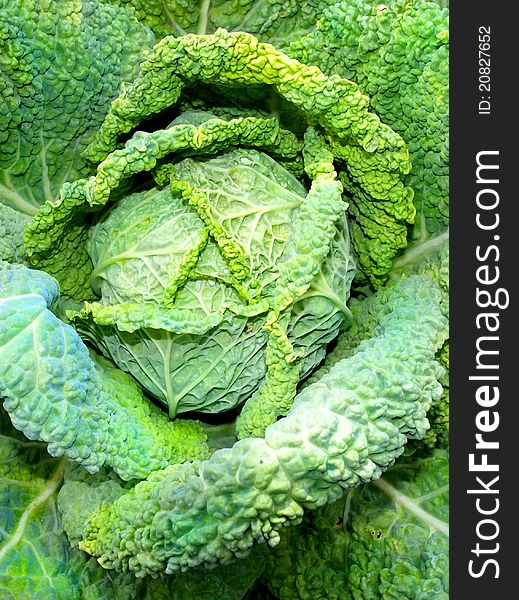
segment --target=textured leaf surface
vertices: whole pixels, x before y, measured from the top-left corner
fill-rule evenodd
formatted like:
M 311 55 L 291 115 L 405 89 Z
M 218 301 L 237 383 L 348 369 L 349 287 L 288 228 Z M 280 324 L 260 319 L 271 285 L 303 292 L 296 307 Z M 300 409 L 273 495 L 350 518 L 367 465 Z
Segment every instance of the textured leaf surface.
M 449 67 L 448 8 L 437 2 L 409 2 L 405 0 L 392 0 L 383 4 L 372 0 L 353 0 L 332 3 L 322 12 L 314 30 L 289 45 L 287 53 L 306 63 L 317 65 L 327 74 L 337 73 L 358 83 L 361 90 L 372 98 L 372 107 L 382 120 L 403 136 L 409 146 L 412 168 L 406 182 L 414 189 L 414 202 L 417 214 L 411 236 L 412 246 L 429 245 L 437 242 L 431 240 L 446 230 L 449 216 L 448 159 L 448 79 Z M 384 237 L 390 245 L 390 230 L 401 240 L 405 232 L 391 214 L 392 207 L 368 201 L 354 189 L 351 211 L 354 246 L 362 269 L 374 259 L 368 257 L 381 250 L 379 239 Z
M 308 117 L 320 124 L 328 134 L 335 136 L 345 145 L 344 151 L 353 174 L 368 193 L 391 197 L 396 201 L 409 195 L 399 181 L 400 174 L 408 172 L 410 167 L 407 149 L 401 137 L 381 122 L 377 116 L 369 111 L 369 99 L 361 94 L 356 84 L 336 76 L 328 77 L 316 67 L 309 67 L 287 56 L 269 44 L 262 44 L 253 36 L 245 32 L 231 33 L 223 29 L 211 36 L 165 37 L 142 64 L 139 76 L 112 105 L 109 114 L 87 152 L 91 160 L 101 161 L 117 147 L 120 136 L 130 131 L 142 120 L 175 104 L 184 85 L 190 82 L 201 82 L 224 86 L 235 85 L 272 85 L 285 100 L 305 111 Z M 369 172 L 373 163 L 377 164 L 380 174 L 367 173 L 363 162 L 367 160 Z
M 183 202 L 181 196 L 172 194 L 169 188 L 162 190 L 156 189 L 128 196 L 91 230 L 90 236 L 89 253 L 93 263 L 92 284 L 98 295 L 102 296 L 104 305 L 130 303 L 143 304 L 152 301 L 159 303 L 170 300 L 188 277 L 207 241 L 207 233 L 203 223 L 197 216 L 196 212 Z
M 110 103 L 118 93 L 121 82 L 130 81 L 135 74 L 145 48 L 153 44 L 153 33 L 124 8 L 91 1 L 65 0 L 58 2 L 39 2 L 35 0 L 1 0 L 0 5 L 0 94 L 2 101 L 0 108 L 0 200 L 32 216 L 45 201 L 55 201 L 62 183 L 76 178 L 88 171 L 81 154 L 104 118 Z
M 265 554 L 258 551 L 245 560 L 207 571 L 197 569 L 171 577 L 159 579 L 137 579 L 131 574 L 104 570 L 94 559 L 70 545 L 67 535 L 74 541 L 74 528 L 85 521 L 80 518 L 100 501 L 114 498 L 123 491 L 125 484 L 114 475 L 103 471 L 93 477 L 80 468 L 65 467 L 65 460 L 50 458 L 43 443 L 26 441 L 10 424 L 8 417 L 0 407 L 0 596 L 6 600 L 124 600 L 239 600 L 264 568 Z M 62 486 L 65 474 L 66 485 Z
M 266 554 L 263 548 L 258 548 L 244 559 L 234 561 L 230 564 L 207 570 L 196 568 L 180 573 L 155 579 L 150 578 L 135 579 L 132 574 L 122 574 L 112 571 L 116 578 L 127 580 L 135 586 L 134 594 L 136 599 L 153 600 L 231 600 L 240 600 L 253 581 L 258 578 L 265 566 Z M 62 518 L 64 528 L 72 545 L 76 547 L 85 533 L 89 515 L 104 503 L 116 500 L 126 491 L 130 484 L 121 481 L 114 473 L 104 470 L 93 476 L 76 467 L 69 468 L 65 471 L 65 483 L 59 492 L 58 505 Z
M 433 357 L 447 335 L 447 323 L 438 307 L 439 291 L 431 279 L 416 276 L 380 293 L 388 306 L 371 339 L 361 343 L 354 356 L 337 364 L 328 375 L 299 394 L 286 418 L 267 428 L 264 439 L 250 438 L 239 441 L 231 448 L 215 452 L 208 461 L 172 467 L 158 472 L 113 503 L 106 505 L 92 516 L 82 548 L 98 556 L 104 566 L 117 567 L 129 566 L 137 572 L 173 572 L 188 566 L 217 564 L 242 555 L 257 541 L 276 545 L 282 525 L 299 523 L 304 509 L 312 509 L 337 500 L 346 489 L 379 477 L 401 453 L 408 437 L 421 438 L 427 429 L 426 411 L 442 392 L 437 379 L 443 372 Z
M 0 595 L 4 600 L 25 600 L 29 598 L 40 600 L 138 600 L 132 591 L 132 576 L 111 574 L 98 566 L 97 562 L 78 550 L 71 549 L 64 531 L 57 507 L 57 493 L 62 483 L 65 464 L 64 459 L 53 459 L 47 453 L 44 444 L 26 441 L 10 424 L 8 418 L 0 407 L 1 426 L 0 431 Z
M 260 329 L 261 324 L 257 322 L 248 323 L 246 318 L 229 314 L 224 318 L 220 315 L 218 321 L 208 328 L 207 322 L 202 321 L 203 331 L 198 331 L 190 325 L 200 325 L 200 318 L 204 314 L 200 308 L 191 313 L 192 321 L 182 321 L 177 332 L 150 328 L 144 320 L 140 323 L 144 326 L 133 332 L 124 331 L 125 323 L 116 323 L 123 329 L 106 323 L 110 318 L 98 325 L 87 320 L 76 324 L 85 337 L 93 339 L 106 355 L 112 358 L 121 369 L 127 370 L 148 390 L 168 407 L 171 415 L 192 410 L 204 412 L 218 412 L 234 407 L 250 395 L 264 376 L 266 367 L 261 359 L 266 342 L 266 336 Z M 188 284 L 181 297 L 195 295 L 194 301 L 207 300 L 205 307 L 220 313 L 220 304 L 211 306 L 209 300 L 218 300 L 230 296 L 223 294 L 221 285 L 209 286 L 195 282 Z M 156 325 L 164 324 L 165 311 L 158 311 L 159 315 Z M 142 318 L 146 319 L 150 311 L 141 311 Z M 180 311 L 185 316 L 187 311 Z
M 376 598 L 426 600 L 448 600 L 448 551 L 449 547 L 448 498 L 449 473 L 447 451 L 435 450 L 422 458 L 404 457 L 380 479 L 370 484 L 351 491 L 339 502 L 307 514 L 298 528 L 290 528 L 282 536 L 280 544 L 268 555 L 268 565 L 262 578 L 281 600 L 366 600 Z
M 10 263 L 25 263 L 26 259 L 23 243 L 23 239 L 25 227 L 30 223 L 30 217 L 0 202 L 0 261 L 6 261 Z
M 185 160 L 175 166 L 173 176 L 182 179 L 204 194 L 206 203 L 199 209 L 218 235 L 219 245 L 235 244 L 247 271 L 248 284 L 247 291 L 250 298 L 259 295 L 267 285 L 277 278 L 278 265 L 291 230 L 291 225 L 307 193 L 303 185 L 274 160 L 265 154 L 252 151 L 236 150 L 206 161 Z
M 260 402 L 270 419 L 255 429 L 255 435 L 289 408 L 298 379 L 313 369 L 325 353 L 327 343 L 334 338 L 349 312 L 346 306 L 354 267 L 350 255 L 348 226 L 344 217 L 345 206 L 328 149 L 328 175 L 311 172 L 317 178 L 308 195 L 303 185 L 288 171 L 263 152 L 239 148 L 208 159 L 188 158 L 162 168 L 160 177 L 171 178 L 171 186 L 130 195 L 115 203 L 91 231 L 89 250 L 93 266 L 93 284 L 102 295 L 100 302 L 86 302 L 80 311 L 68 313 L 79 330 L 122 369 L 132 374 L 148 392 L 167 406 L 171 417 L 191 410 L 213 413 L 235 408 L 247 400 L 265 382 L 268 327 L 286 310 L 286 326 L 292 338 L 285 343 L 289 356 L 292 342 L 305 352 L 301 367 L 289 376 L 291 393 L 279 403 Z M 226 122 L 199 114 L 206 128 L 194 124 L 200 146 L 213 126 Z M 270 379 L 272 391 L 279 381 Z M 271 368 L 276 369 L 275 360 L 270 356 Z M 288 372 L 281 364 L 278 374 Z M 292 321 L 291 308 L 297 302 Z M 175 127 L 187 127 L 178 121 Z
M 337 337 L 337 332 L 349 329 L 351 322 L 351 312 L 348 306 L 350 289 L 356 270 L 351 251 L 348 224 L 345 214 L 338 224 L 336 234 L 330 245 L 330 252 L 327 258 L 322 264 L 316 276 L 304 294 L 296 300 L 291 312 L 291 320 L 288 330 L 289 339 L 294 340 L 295 349 L 304 348 L 301 367 L 301 373 L 303 377 L 312 371 L 316 365 L 320 365 L 327 352 L 327 344 Z
M 0 337 L 0 394 L 14 425 L 30 439 L 49 442 L 48 451 L 55 456 L 65 456 L 80 463 L 93 473 L 105 464 L 111 465 L 125 479 L 146 477 L 152 470 L 164 467 L 172 461 L 198 458 L 206 455 L 204 431 L 194 422 L 170 422 L 165 414 L 147 400 L 131 378 L 102 361 L 94 361 L 75 330 L 58 319 L 50 310 L 59 293 L 57 282 L 47 274 L 3 263 L 0 273 L 0 321 L 3 325 Z
M 97 212 L 111 200 L 113 192 L 132 175 L 156 168 L 158 160 L 167 157 L 172 158 L 175 153 L 192 150 L 203 153 L 219 151 L 238 144 L 263 147 L 273 151 L 274 155 L 292 158 L 297 155 L 301 144 L 294 135 L 281 129 L 277 120 L 253 117 L 241 117 L 228 121 L 217 118 L 203 118 L 201 124 L 190 118 L 185 122 L 176 122 L 169 128 L 148 133 L 139 131 L 126 143 L 125 147 L 103 157 L 95 176 L 65 184 L 62 189 L 58 200 L 45 203 L 26 232 L 25 243 L 27 253 L 33 266 L 46 270 L 59 280 L 63 295 L 77 299 L 92 299 L 89 277 L 92 273 L 92 266 L 87 251 L 88 229 L 91 213 Z M 169 172 L 161 185 L 169 184 Z
M 296 352 L 286 333 L 291 308 L 295 301 L 304 295 L 317 275 L 330 250 L 337 232 L 337 223 L 342 220 L 346 206 L 341 197 L 342 189 L 333 166 L 333 156 L 324 139 L 310 128 L 305 136 L 304 166 L 307 173 L 312 179 L 312 185 L 295 217 L 284 247 L 279 267 L 279 277 L 268 294 L 270 309 L 265 326 L 269 335 L 265 357 L 267 368 L 265 380 L 259 390 L 246 402 L 236 423 L 237 434 L 239 438 L 251 436 L 262 437 L 267 427 L 286 414 L 292 404 L 301 375 L 301 352 Z M 323 348 L 323 340 L 318 344 Z
M 263 576 L 279 600 L 447 600 L 447 515 L 448 351 L 447 333 L 448 239 L 448 49 L 447 0 L 330 1 L 318 0 L 59 0 L 0 0 L 0 152 L 0 396 L 11 417 L 0 408 L 0 594 L 10 600 L 193 600 L 273 599 L 255 580 L 265 566 L 265 545 L 278 545 Z M 170 419 L 145 397 L 133 379 L 87 350 L 77 333 L 128 372 L 174 415 L 185 410 L 230 411 L 220 415 L 203 415 L 206 425 Z M 257 423 L 241 432 L 233 428 L 240 403 L 252 397 L 260 406 Z M 348 299 L 356 266 L 358 280 L 387 288 L 362 302 Z M 292 401 L 299 382 L 326 358 L 329 343 L 350 323 L 320 370 Z M 22 249 L 19 235 L 27 222 L 3 203 L 32 215 L 42 202 Z M 59 279 L 63 298 L 53 277 L 2 263 L 27 261 Z M 233 147 L 262 149 L 268 156 L 242 149 L 228 153 L 240 164 L 227 166 L 225 155 Z M 56 317 L 66 311 L 74 324 L 75 330 Z M 166 38 L 148 53 L 153 38 L 186 35 Z
M 325 0 L 307 0 L 303 2 L 295 0 L 239 0 L 205 0 L 194 3 L 190 0 L 108 0 L 113 3 L 130 6 L 134 9 L 137 17 L 154 31 L 160 37 L 167 35 L 183 35 L 187 33 L 213 33 L 218 27 L 224 27 L 230 30 L 251 32 L 265 41 L 275 43 L 280 47 L 291 39 L 299 36 L 314 25 L 320 13 L 330 3 Z

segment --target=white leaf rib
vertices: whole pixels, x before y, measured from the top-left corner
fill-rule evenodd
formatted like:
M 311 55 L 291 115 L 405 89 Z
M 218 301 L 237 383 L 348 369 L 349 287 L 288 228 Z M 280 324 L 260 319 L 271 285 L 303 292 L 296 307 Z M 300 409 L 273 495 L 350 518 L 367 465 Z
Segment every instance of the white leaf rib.
M 57 491 L 63 480 L 64 471 L 66 464 L 66 459 L 60 459 L 58 466 L 54 473 L 38 496 L 31 501 L 20 517 L 19 523 L 10 539 L 0 550 L 0 563 L 4 558 L 8 552 L 12 550 L 21 540 L 24 534 L 31 515 L 35 511 L 41 506 Z
M 449 537 L 449 524 L 432 515 L 421 508 L 415 500 L 401 493 L 382 478 L 380 478 L 372 483 L 376 486 L 395 502 L 395 504 L 400 506 L 406 509 L 426 524 L 431 528 Z

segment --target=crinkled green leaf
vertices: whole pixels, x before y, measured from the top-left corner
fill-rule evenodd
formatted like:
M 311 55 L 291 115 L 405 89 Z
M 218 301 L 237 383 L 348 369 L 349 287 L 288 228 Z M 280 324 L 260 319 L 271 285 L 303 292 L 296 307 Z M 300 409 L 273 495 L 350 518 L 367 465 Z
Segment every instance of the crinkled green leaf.
M 171 416 L 187 411 L 218 412 L 233 408 L 251 394 L 263 377 L 266 369 L 262 358 L 267 336 L 261 331 L 261 323 L 257 320 L 249 322 L 245 317 L 239 317 L 230 313 L 222 315 L 220 303 L 233 297 L 222 284 L 207 285 L 207 281 L 195 281 L 188 283 L 178 296 L 178 301 L 198 303 L 198 309 L 177 309 L 176 314 L 184 319 L 169 323 L 165 321 L 169 314 L 161 309 L 154 311 L 140 308 L 128 330 L 128 321 L 124 313 L 118 321 L 118 307 L 124 312 L 125 306 L 107 307 L 106 312 L 99 304 L 100 318 L 93 307 L 91 320 L 87 311 L 78 314 L 76 325 L 83 335 L 91 340 L 122 369 L 128 371 L 148 390 L 168 407 Z M 213 311 L 206 320 L 203 309 Z M 153 322 L 146 320 L 154 314 L 158 318 Z M 202 325 L 200 332 L 195 329 Z
M 198 218 L 196 212 L 168 189 L 160 190 L 155 188 L 149 191 L 128 196 L 92 228 L 90 235 L 89 253 L 94 266 L 91 280 L 94 290 L 102 297 L 104 305 L 132 303 L 139 304 L 168 302 L 187 279 L 207 241 L 207 232 L 202 221 Z
M 419 600 L 447 600 L 449 563 L 448 489 L 449 481 L 448 456 L 446 450 L 435 450 L 421 458 L 413 457 L 402 458 L 379 480 L 351 491 L 337 503 L 306 514 L 300 527 L 287 529 L 281 538 L 281 542 L 269 555 L 263 579 L 280 600 L 371 600 L 377 598 L 397 600 L 408 598 Z
M 394 0 L 381 4 L 373 0 L 353 0 L 332 3 L 322 12 L 314 30 L 289 44 L 287 53 L 306 63 L 317 65 L 328 75 L 335 73 L 353 80 L 372 100 L 372 107 L 382 120 L 402 135 L 408 144 L 412 166 L 407 182 L 414 190 L 414 202 L 417 214 L 411 237 L 412 247 L 439 243 L 433 239 L 447 229 L 449 215 L 448 164 L 448 111 L 449 67 L 448 8 L 441 2 Z M 368 200 L 354 189 L 351 208 L 352 222 L 351 229 L 358 264 L 368 275 L 373 255 L 381 253 L 380 237 L 387 238 L 383 243 L 390 251 L 392 234 L 400 241 L 385 257 L 381 255 L 381 273 L 389 270 L 388 263 L 405 245 L 402 241 L 406 233 L 399 222 L 394 220 L 383 206 Z
M 132 574 L 123 575 L 112 571 L 106 573 L 114 573 L 116 580 L 124 578 L 135 584 L 135 599 L 162 600 L 240 600 L 253 581 L 259 577 L 265 566 L 266 554 L 263 548 L 258 548 L 243 560 L 235 560 L 230 564 L 206 570 L 199 568 L 191 569 L 185 572 L 153 579 L 151 577 L 135 580 Z M 65 483 L 59 492 L 58 503 L 64 528 L 72 545 L 76 547 L 86 532 L 88 517 L 104 503 L 114 501 L 128 490 L 129 484 L 120 480 L 114 473 L 103 470 L 93 476 L 87 473 L 82 468 L 72 467 L 65 472 Z
M 0 395 L 14 425 L 30 439 L 48 442 L 48 450 L 54 456 L 65 456 L 80 463 L 93 473 L 105 464 L 109 465 L 125 479 L 143 478 L 155 469 L 164 467 L 171 462 L 199 458 L 206 455 L 205 436 L 197 422 L 169 422 L 167 415 L 149 402 L 128 375 L 110 366 L 103 360 L 94 360 L 74 329 L 57 318 L 50 310 L 57 299 L 59 291 L 57 283 L 52 277 L 44 273 L 2 263 L 0 271 L 0 321 L 3 325 L 0 336 Z
M 236 422 L 237 437 L 263 436 L 267 427 L 286 414 L 292 404 L 301 375 L 301 362 L 302 352 L 296 353 L 287 333 L 290 310 L 295 301 L 306 293 L 327 257 L 337 232 L 337 224 L 343 217 L 346 206 L 341 197 L 342 189 L 333 166 L 333 156 L 324 139 L 310 127 L 305 136 L 304 166 L 307 173 L 312 179 L 312 186 L 296 215 L 284 247 L 279 267 L 279 277 L 268 293 L 270 309 L 265 326 L 269 334 L 265 356 L 267 370 L 264 382 L 257 392 L 247 400 Z
M 322 263 L 319 271 L 304 294 L 296 300 L 291 311 L 291 319 L 288 329 L 289 338 L 293 340 L 296 349 L 303 349 L 301 371 L 303 377 L 309 374 L 316 365 L 320 365 L 328 350 L 328 344 L 334 340 L 338 331 L 347 330 L 351 324 L 351 312 L 349 306 L 349 293 L 356 269 L 351 253 L 347 218 L 344 215 L 337 228 L 335 236 L 331 243 L 330 252 L 326 260 Z
M 85 523 L 84 516 L 100 502 L 115 498 L 128 484 L 103 469 L 93 477 L 80 467 L 65 467 L 65 459 L 56 459 L 49 456 L 43 443 L 26 441 L 10 424 L 6 413 L 0 409 L 0 596 L 6 600 L 182 600 L 239 600 L 264 568 L 265 554 L 258 551 L 245 560 L 235 562 L 231 565 L 207 571 L 197 569 L 171 577 L 136 579 L 133 574 L 104 570 L 95 559 L 71 545 L 65 531 L 74 543 L 74 529 Z
M 0 596 L 6 600 L 25 600 L 29 598 L 37 600 L 137 600 L 131 575 L 116 575 L 102 569 L 95 560 L 80 551 L 71 548 L 65 534 L 57 508 L 57 493 L 62 483 L 65 464 L 64 459 L 51 458 L 46 451 L 44 444 L 23 440 L 19 434 L 4 421 L 0 435 Z M 6 415 L 0 407 L 3 420 Z
M 45 201 L 55 201 L 63 182 L 77 178 L 88 171 L 81 154 L 102 122 L 112 100 L 117 96 L 121 82 L 133 80 L 145 48 L 152 46 L 154 39 L 150 30 L 137 21 L 130 10 L 96 1 L 64 0 L 57 2 L 29 0 L 1 0 L 0 6 L 0 98 L 0 201 L 32 216 Z
M 30 223 L 30 217 L 24 213 L 22 213 L 0 202 L 0 261 L 5 261 L 12 263 L 24 264 L 26 259 L 23 241 L 25 227 Z
M 235 408 L 250 398 L 267 379 L 273 383 L 266 367 L 267 328 L 286 310 L 286 331 L 282 334 L 290 358 L 292 343 L 305 353 L 290 381 L 291 394 L 267 411 L 267 402 L 260 402 L 271 421 L 288 410 L 300 376 L 305 376 L 322 359 L 328 342 L 335 337 L 348 312 L 346 307 L 353 268 L 340 185 L 333 169 L 331 153 L 328 149 L 328 175 L 313 173 L 316 179 L 307 195 L 303 184 L 270 157 L 255 150 L 238 149 L 207 159 L 186 158 L 161 170 L 161 177 L 171 178 L 171 188 L 149 190 L 124 197 L 108 211 L 91 231 L 89 250 L 93 266 L 93 285 L 103 294 L 98 302 L 86 302 L 81 310 L 69 314 L 78 329 L 122 369 L 132 374 L 148 392 L 167 406 L 171 417 L 187 411 L 218 412 Z M 332 269 L 342 272 L 340 276 L 328 277 Z M 204 124 L 223 121 L 211 119 Z M 295 302 L 293 321 L 290 313 Z
M 233 245 L 247 271 L 247 293 L 252 298 L 262 293 L 263 288 L 277 278 L 278 266 L 291 230 L 292 223 L 306 196 L 306 190 L 300 182 L 266 154 L 253 151 L 236 150 L 206 161 L 187 159 L 175 165 L 172 176 L 187 182 L 192 187 L 203 193 L 203 205 L 197 204 L 197 209 L 210 226 L 220 246 Z
M 195 3 L 191 0 L 107 0 L 113 3 L 132 7 L 135 11 L 137 18 L 146 24 L 160 37 L 171 34 L 180 35 L 187 33 L 211 33 L 220 27 L 238 31 L 248 31 L 255 34 L 263 40 L 282 45 L 311 28 L 328 3 L 324 0 L 307 0 L 303 2 L 295 0 L 242 0 L 203 0 Z
M 110 112 L 88 150 L 90 160 L 101 161 L 117 147 L 120 136 L 132 130 L 140 121 L 173 105 L 178 101 L 181 90 L 188 82 L 201 82 L 224 86 L 235 85 L 269 85 L 274 87 L 282 97 L 303 110 L 309 119 L 321 125 L 328 134 L 337 138 L 344 146 L 344 155 L 353 174 L 368 193 L 374 193 L 376 197 L 391 197 L 396 202 L 410 195 L 399 181 L 400 175 L 408 172 L 410 167 L 407 149 L 403 140 L 369 111 L 369 99 L 361 94 L 356 84 L 335 75 L 328 77 L 316 67 L 309 67 L 287 56 L 269 44 L 262 44 L 253 36 L 244 32 L 230 33 L 223 29 L 210 36 L 165 37 L 142 64 L 139 76 L 112 105 Z M 379 178 L 388 178 L 382 189 L 378 183 Z M 372 164 L 376 164 L 378 172 L 374 174 Z
M 142 171 L 150 171 L 156 166 L 159 159 L 189 150 L 195 150 L 202 153 L 215 152 L 238 144 L 265 147 L 275 154 L 291 158 L 297 155 L 301 144 L 294 135 L 281 129 L 277 120 L 254 117 L 241 117 L 228 121 L 217 118 L 203 119 L 201 123 L 179 122 L 166 129 L 148 133 L 139 131 L 127 143 L 124 148 L 114 151 L 98 165 L 96 175 L 86 180 L 82 179 L 63 185 L 58 201 L 45 203 L 27 230 L 25 237 L 26 251 L 32 265 L 45 270 L 55 276 L 60 283 L 63 294 L 76 299 L 92 299 L 89 277 L 92 273 L 92 265 L 87 252 L 88 227 L 93 213 L 97 212 L 109 202 L 112 192 L 127 178 Z M 169 174 L 163 184 L 169 183 Z
M 267 428 L 264 439 L 248 438 L 237 442 L 232 448 L 216 451 L 208 461 L 181 465 L 159 471 L 113 503 L 105 505 L 94 513 L 88 524 L 88 533 L 80 547 L 99 557 L 102 565 L 118 568 L 129 567 L 139 573 L 172 572 L 189 566 L 222 564 L 237 556 L 243 556 L 256 541 L 276 545 L 282 526 L 300 523 L 304 509 L 313 509 L 336 500 L 349 488 L 378 478 L 402 452 L 407 438 L 422 438 L 428 426 L 426 411 L 441 394 L 438 378 L 443 372 L 433 357 L 447 335 L 447 323 L 438 306 L 440 292 L 432 280 L 424 276 L 413 276 L 388 289 L 378 292 L 381 303 L 387 307 L 371 338 L 361 343 L 354 356 L 338 363 L 328 374 L 299 394 L 287 416 Z

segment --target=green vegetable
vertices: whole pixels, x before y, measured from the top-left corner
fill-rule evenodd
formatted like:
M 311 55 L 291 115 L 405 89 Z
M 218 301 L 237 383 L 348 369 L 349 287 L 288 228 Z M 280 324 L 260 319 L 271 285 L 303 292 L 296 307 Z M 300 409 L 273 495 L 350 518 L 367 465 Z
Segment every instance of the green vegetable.
M 439 3 L 428 1 L 395 0 L 382 4 L 373 0 L 349 0 L 345 2 L 332 3 L 322 12 L 314 30 L 289 44 L 287 52 L 307 64 L 315 64 L 328 74 L 336 73 L 357 82 L 362 92 L 371 97 L 374 111 L 407 141 L 413 168 L 407 180 L 415 192 L 414 201 L 417 213 L 413 236 L 420 239 L 440 234 L 448 225 L 448 48 L 449 38 L 448 9 L 439 7 Z M 355 224 L 362 229 L 362 221 L 369 218 L 368 207 L 354 202 L 352 236 L 360 235 Z
M 108 571 L 100 567 L 95 559 L 70 546 L 69 540 L 73 539 L 72 529 L 80 524 L 62 518 L 58 506 L 65 508 L 68 501 L 84 509 L 103 499 L 114 497 L 126 485 L 113 474 L 108 475 L 102 470 L 95 481 L 83 469 L 73 468 L 62 458 L 50 459 L 43 444 L 28 441 L 11 426 L 5 412 L 0 408 L 0 496 L 1 500 L 0 593 L 1 597 L 23 600 L 27 598 L 51 598 L 71 600 L 93 599 L 110 600 L 159 600 L 167 598 L 178 600 L 202 599 L 239 600 L 264 568 L 265 554 L 257 551 L 247 559 L 203 573 L 196 569 L 174 577 L 136 579 L 132 574 Z M 59 491 L 65 478 L 67 486 Z
M 1 364 L 0 371 L 0 393 L 4 398 L 4 405 L 14 425 L 30 439 L 48 442 L 50 454 L 78 461 L 89 471 L 94 472 L 107 463 L 124 479 L 143 478 L 156 469 L 162 468 L 171 462 L 205 457 L 205 434 L 194 422 L 170 422 L 166 415 L 143 398 L 142 392 L 128 376 L 102 361 L 91 356 L 74 329 L 57 318 L 50 310 L 57 299 L 58 285 L 48 274 L 0 262 L 0 320 L 4 325 L 0 339 Z
M 433 358 L 447 335 L 447 322 L 438 307 L 439 291 L 425 276 L 413 276 L 378 294 L 384 308 L 373 337 L 361 343 L 352 357 L 337 363 L 328 374 L 299 394 L 286 418 L 267 428 L 264 439 L 249 438 L 236 443 L 233 447 L 215 452 L 207 462 L 174 466 L 158 472 L 112 503 L 104 505 L 90 517 L 86 536 L 80 547 L 97 556 L 106 568 L 129 568 L 140 573 L 171 572 L 198 565 L 208 566 L 242 556 L 255 541 L 277 545 L 280 529 L 287 524 L 300 522 L 304 509 L 316 508 L 339 498 L 345 489 L 377 478 L 402 453 L 407 438 L 421 438 L 428 427 L 426 412 L 432 402 L 440 397 L 441 387 L 437 380 L 443 370 Z
M 448 159 L 448 8 L 444 0 L 333 0 L 239 0 L 100 0 L 28 1 L 0 0 L 0 91 L 5 102 L 0 108 L 0 527 L 0 596 L 12 599 L 174 600 L 446 599 L 448 595 Z
M 71 549 L 64 532 L 56 505 L 56 496 L 63 479 L 65 459 L 50 459 L 43 444 L 29 442 L 9 426 L 7 415 L 3 411 L 0 415 L 2 422 L 0 438 L 0 485 L 1 509 L 0 532 L 1 536 L 0 557 L 0 595 L 5 598 L 57 598 L 78 599 L 97 588 L 107 600 L 116 596 L 109 594 L 111 579 L 110 573 L 99 568 L 94 561 L 79 551 Z
M 130 11 L 100 2 L 65 0 L 58 2 L 28 0 L 0 0 L 0 94 L 2 101 L 0 108 L 0 202 L 32 216 L 43 203 L 57 200 L 60 188 L 64 182 L 88 173 L 88 168 L 81 154 L 102 122 L 112 100 L 117 96 L 120 84 L 133 79 L 143 55 L 143 49 L 152 45 L 154 40 L 150 30 L 138 22 Z
M 370 484 L 352 490 L 336 503 L 308 513 L 299 527 L 286 529 L 280 543 L 269 556 L 263 579 L 280 600 L 344 600 L 352 598 L 407 598 L 448 600 L 448 456 L 445 450 L 436 450 L 422 458 L 401 458 L 384 476 Z
M 31 220 L 29 216 L 14 209 L 4 204 L 0 203 L 0 261 L 4 261 L 22 264 L 26 262 L 25 250 L 23 243 L 23 235 L 25 227 L 29 224 Z
M 273 375 L 273 364 L 259 397 L 274 395 L 272 409 L 260 401 L 262 416 L 249 407 L 251 423 L 240 422 L 241 435 L 261 435 L 267 425 L 289 409 L 298 382 L 323 358 L 327 343 L 336 336 L 344 319 L 350 317 L 346 305 L 354 268 L 349 255 L 349 238 L 340 186 L 333 168 L 333 156 L 317 132 L 309 133 L 305 144 L 326 149 L 324 157 L 305 153 L 305 164 L 313 183 L 307 197 L 304 185 L 267 155 L 254 151 L 236 150 L 202 161 L 188 158 L 161 166 L 158 181 L 171 180 L 170 188 L 154 188 L 125 197 L 108 210 L 90 233 L 85 225 L 78 236 L 79 224 L 91 202 L 106 203 L 109 191 L 120 179 L 116 165 L 121 164 L 127 173 L 135 155 L 135 170 L 152 168 L 160 157 L 176 148 L 216 149 L 229 143 L 223 136 L 228 129 L 231 141 L 269 142 L 272 128 L 267 120 L 255 118 L 221 119 L 209 118 L 200 125 L 181 123 L 159 132 L 156 142 L 139 135 L 102 162 L 95 178 L 64 187 L 61 204 L 46 204 L 28 229 L 26 241 L 33 262 L 65 269 L 58 273 L 66 293 L 72 293 L 81 281 L 91 282 L 92 288 L 81 295 L 101 294 L 99 302 L 87 302 L 82 310 L 69 314 L 79 329 L 121 368 L 131 373 L 145 389 L 168 407 L 170 416 L 191 410 L 218 412 L 239 406 L 257 390 L 266 374 L 265 346 L 289 335 L 277 358 L 293 365 Z M 71 223 L 74 219 L 74 242 L 85 246 L 65 253 L 69 240 L 61 234 Z M 285 154 L 291 156 L 301 144 L 289 131 Z M 281 376 L 292 382 L 281 395 L 273 389 Z M 75 256 L 84 256 L 83 276 L 78 277 L 74 265 Z M 110 167 L 117 177 L 107 178 Z M 151 156 L 147 166 L 142 156 Z M 143 151 L 138 144 L 146 139 Z M 283 325 L 277 324 L 283 313 Z
M 134 7 L 137 18 L 148 25 L 160 38 L 170 34 L 181 35 L 188 33 L 196 33 L 201 34 L 212 33 L 221 26 L 230 30 L 251 32 L 262 39 L 280 46 L 293 38 L 297 38 L 305 30 L 313 27 L 322 10 L 329 3 L 322 0 L 313 0 L 302 2 L 295 0 L 242 0 L 238 2 L 231 0 L 218 0 L 195 2 L 172 0 L 108 0 L 114 4 Z

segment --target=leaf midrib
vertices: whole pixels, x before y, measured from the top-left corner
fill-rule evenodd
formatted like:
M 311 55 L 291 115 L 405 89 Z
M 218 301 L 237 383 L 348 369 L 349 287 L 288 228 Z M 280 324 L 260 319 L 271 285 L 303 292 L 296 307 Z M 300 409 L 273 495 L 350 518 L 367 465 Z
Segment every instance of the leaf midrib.
M 24 534 L 31 515 L 51 497 L 59 488 L 63 480 L 64 471 L 67 461 L 63 458 L 59 460 L 58 465 L 52 476 L 48 481 L 38 496 L 31 501 L 20 517 L 19 523 L 10 539 L 0 550 L 0 562 L 3 560 L 7 553 L 13 549 L 21 540 Z
M 395 504 L 404 508 L 425 523 L 431 528 L 449 537 L 449 525 L 445 522 L 427 512 L 419 506 L 418 502 L 421 498 L 415 499 L 411 498 L 400 492 L 386 481 L 382 478 L 372 482 L 377 487 L 389 497 Z

